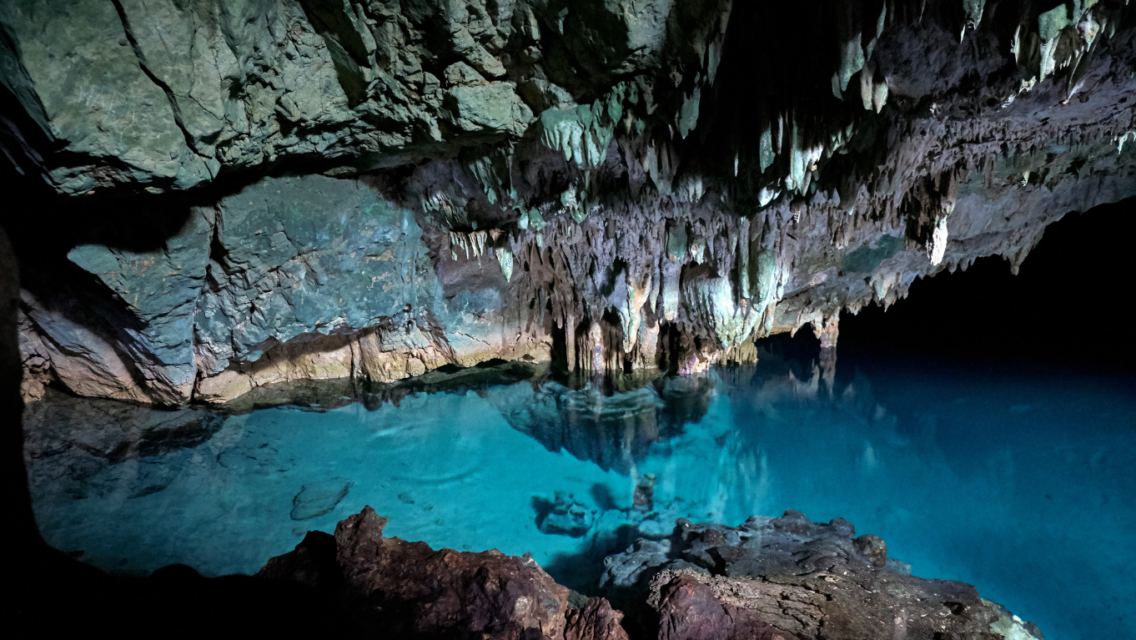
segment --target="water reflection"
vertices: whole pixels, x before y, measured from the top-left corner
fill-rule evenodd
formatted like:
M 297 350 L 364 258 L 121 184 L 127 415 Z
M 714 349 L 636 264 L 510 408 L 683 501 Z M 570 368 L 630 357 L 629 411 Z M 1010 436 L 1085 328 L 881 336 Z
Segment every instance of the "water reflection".
M 581 460 L 594 462 L 602 469 L 628 474 L 648 455 L 652 445 L 679 435 L 687 424 L 697 423 L 705 416 L 714 393 L 716 378 L 705 375 L 683 377 L 656 377 L 637 387 L 632 386 L 623 392 L 605 392 L 602 382 L 572 389 L 557 382 L 528 386 L 520 385 L 486 392 L 486 397 L 514 429 L 539 441 L 550 451 L 564 450 Z
M 307 529 L 331 530 L 337 521 L 369 504 L 391 519 L 390 534 L 459 549 L 499 548 L 510 555 L 528 551 L 559 580 L 581 590 L 591 589 L 603 557 L 640 536 L 666 536 L 678 517 L 735 524 L 754 514 L 776 515 L 791 507 L 819 522 L 841 516 L 887 540 L 893 556 L 913 563 L 916 575 L 961 579 L 1040 625 L 1050 638 L 1081 638 L 1077 620 L 1094 619 L 1094 634 L 1123 636 L 1134 588 L 1116 568 L 1136 558 L 1129 538 L 1136 525 L 1136 383 L 1133 378 L 961 368 L 870 360 L 834 362 L 766 351 L 756 366 L 723 368 L 701 376 L 669 378 L 651 374 L 585 383 L 503 365 L 467 373 L 456 393 L 423 386 L 383 396 L 339 389 L 330 398 L 311 391 L 305 401 L 320 411 L 274 408 L 228 416 L 195 409 L 161 412 L 110 402 L 57 397 L 28 408 L 26 456 L 37 519 L 47 540 L 101 567 L 120 572 L 142 572 L 180 561 L 209 574 L 256 571 L 267 558 L 292 548 Z

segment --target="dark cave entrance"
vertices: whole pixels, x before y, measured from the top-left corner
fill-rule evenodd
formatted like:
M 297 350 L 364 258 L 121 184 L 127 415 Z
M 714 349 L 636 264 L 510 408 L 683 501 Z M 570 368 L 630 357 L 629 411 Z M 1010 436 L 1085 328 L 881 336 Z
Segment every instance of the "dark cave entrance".
M 857 315 L 842 313 L 838 352 L 841 356 L 874 353 L 883 355 L 928 357 L 956 361 L 1080 365 L 1120 369 L 1129 367 L 1136 354 L 1136 344 L 1128 335 L 1125 318 L 1136 288 L 1130 278 L 1134 254 L 1130 244 L 1136 235 L 1136 199 L 1129 199 L 1080 213 L 1071 213 L 1045 229 L 1043 238 L 1025 260 L 1017 277 L 1011 274 L 1008 263 L 997 257 L 980 258 L 968 269 L 915 281 L 908 296 L 886 312 L 877 304 L 865 308 Z

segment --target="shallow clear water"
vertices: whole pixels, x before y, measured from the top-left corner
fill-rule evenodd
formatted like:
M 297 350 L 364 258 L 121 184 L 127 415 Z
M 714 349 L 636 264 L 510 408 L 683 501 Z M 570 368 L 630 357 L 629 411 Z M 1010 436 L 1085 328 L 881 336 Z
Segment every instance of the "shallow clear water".
M 336 522 L 369 504 L 391 520 L 386 534 L 462 550 L 497 548 L 510 555 L 528 552 L 558 580 L 581 591 L 593 590 L 601 559 L 641 535 L 665 535 L 678 517 L 736 525 L 752 514 L 776 515 L 793 508 L 820 522 L 841 516 L 887 541 L 890 555 L 912 563 L 916 576 L 962 580 L 1041 628 L 1050 640 L 1129 636 L 1136 591 L 1129 570 L 1136 558 L 1136 377 L 1077 371 L 1045 371 L 861 359 L 840 361 L 840 375 L 831 388 L 819 370 L 769 357 L 756 367 L 722 368 L 703 376 L 657 380 L 632 391 L 606 395 L 593 386 L 573 391 L 553 381 L 529 381 L 456 394 L 415 394 L 371 411 L 358 403 L 321 413 L 280 407 L 209 421 L 187 437 L 123 449 L 121 433 L 29 435 L 29 474 L 38 523 L 48 542 L 110 572 L 140 573 L 171 563 L 187 563 L 207 575 L 256 572 L 269 557 L 291 550 L 308 529 L 333 530 Z M 577 512 L 580 537 L 552 532 L 557 494 Z M 646 514 L 632 508 L 636 483 L 648 472 L 656 475 L 652 508 Z M 106 408 L 61 404 L 59 410 L 88 415 Z M 299 521 L 324 506 L 330 512 Z

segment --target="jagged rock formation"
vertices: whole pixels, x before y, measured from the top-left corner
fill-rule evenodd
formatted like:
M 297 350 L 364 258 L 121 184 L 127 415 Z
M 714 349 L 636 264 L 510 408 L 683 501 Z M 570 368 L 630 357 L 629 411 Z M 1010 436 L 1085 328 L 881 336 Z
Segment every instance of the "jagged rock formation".
M 659 367 L 691 373 L 716 362 L 752 360 L 752 339 L 811 325 L 827 348 L 837 343 L 839 313 L 903 298 L 914 279 L 1001 254 L 1017 269 L 1049 221 L 1136 193 L 1132 151 L 1135 25 L 1125 2 L 1110 0 L 1057 3 L 912 0 L 776 5 L 719 0 L 444 2 L 429 0 L 67 1 L 22 0 L 0 6 L 0 74 L 5 108 L 0 144 L 15 171 L 49 188 L 43 215 L 5 221 L 18 245 L 30 246 L 63 225 L 68 231 L 51 252 L 21 254 L 26 280 L 20 317 L 26 400 L 54 381 L 79 394 L 169 405 L 228 401 L 284 381 L 344 378 L 382 385 L 449 365 L 465 366 L 495 358 L 549 360 L 587 373 Z M 151 232 L 130 242 L 114 231 L 126 221 Z
M 257 576 L 266 579 L 296 581 L 333 595 L 363 628 L 387 635 L 420 638 L 523 638 L 616 640 L 630 637 L 695 640 L 704 638 L 833 639 L 900 637 L 921 638 L 1042 638 L 1035 625 L 1022 621 L 999 605 L 981 598 L 972 585 L 911 577 L 910 566 L 887 557 L 886 543 L 874 535 L 855 536 L 854 526 L 842 519 L 818 525 L 793 510 L 778 518 L 754 516 L 738 528 L 678 520 L 673 535 L 661 541 L 643 540 L 607 560 L 602 583 L 639 619 L 629 621 L 604 598 L 569 594 L 528 557 L 505 556 L 495 551 L 476 553 L 432 549 L 424 543 L 382 537 L 387 521 L 369 507 L 339 523 L 334 536 L 310 531 L 295 550 L 269 560 Z
M 583 607 L 569 608 L 569 590 L 557 583 L 529 557 L 506 556 L 495 550 L 479 553 L 459 552 L 449 549 L 435 551 L 423 542 L 410 542 L 382 536 L 387 520 L 378 516 L 370 506 L 337 524 L 334 539 L 324 533 L 310 532 L 294 551 L 271 559 L 257 575 L 269 579 L 298 581 L 339 594 L 366 630 L 383 636 L 407 638 L 460 638 L 598 640 L 624 640 L 628 637 L 620 625 L 622 615 L 601 598 L 588 599 Z
M 640 540 L 624 553 L 607 557 L 603 581 L 617 602 L 643 607 L 640 624 L 644 635 L 664 639 L 739 638 L 914 638 L 1042 638 L 1035 625 L 1021 620 L 993 602 L 980 598 L 973 586 L 958 582 L 912 577 L 911 566 L 888 557 L 886 542 L 874 535 L 855 536 L 854 526 L 841 518 L 826 524 L 814 524 L 800 512 L 788 511 L 780 518 L 754 516 L 737 528 L 679 520 L 672 536 L 662 541 Z

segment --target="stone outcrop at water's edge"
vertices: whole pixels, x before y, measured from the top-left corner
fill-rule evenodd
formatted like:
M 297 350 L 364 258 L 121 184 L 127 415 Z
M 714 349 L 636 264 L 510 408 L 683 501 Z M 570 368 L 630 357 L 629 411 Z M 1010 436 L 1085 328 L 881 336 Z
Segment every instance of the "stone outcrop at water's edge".
M 620 640 L 628 638 L 657 638 L 661 640 L 863 640 L 901 637 L 912 640 L 1043 640 L 1039 629 L 980 596 L 974 587 L 959 582 L 912 577 L 910 565 L 888 557 L 886 543 L 875 535 L 856 536 L 853 525 L 842 519 L 819 525 L 791 510 L 779 518 L 754 516 L 738 527 L 693 523 L 680 518 L 671 536 L 658 540 L 640 539 L 624 552 L 608 557 L 599 587 L 607 597 L 585 597 L 558 584 L 529 557 L 506 556 L 494 550 L 478 553 L 431 549 L 427 544 L 382 536 L 387 521 L 369 507 L 339 523 L 333 536 L 311 531 L 293 551 L 271 559 L 257 577 L 305 583 L 339 600 L 361 626 L 385 637 L 582 640 Z M 623 609 L 613 610 L 610 599 Z

